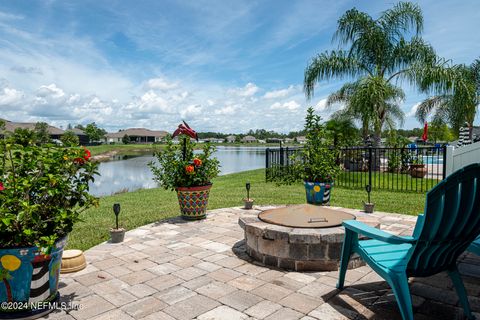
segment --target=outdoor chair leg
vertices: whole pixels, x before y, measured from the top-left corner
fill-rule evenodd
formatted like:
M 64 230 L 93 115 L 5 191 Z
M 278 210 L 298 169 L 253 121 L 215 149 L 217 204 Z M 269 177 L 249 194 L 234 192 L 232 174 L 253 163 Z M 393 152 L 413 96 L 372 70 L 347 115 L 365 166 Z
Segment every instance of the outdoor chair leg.
M 460 302 L 464 310 L 464 312 L 468 319 L 475 319 L 471 311 L 466 290 L 464 286 L 463 281 L 458 270 L 456 266 L 455 265 L 454 269 L 448 271 L 448 273 L 451 279 L 459 297 Z
M 345 235 L 343 244 L 342 249 L 341 259 L 339 271 L 339 278 L 337 284 L 337 288 L 341 290 L 344 286 L 345 275 L 346 273 L 350 258 L 352 251 L 353 236 L 358 236 L 358 235 L 352 231 L 347 229 L 345 229 Z
M 397 301 L 403 320 L 413 320 L 413 310 L 410 292 L 409 289 L 408 279 L 405 274 L 390 274 L 390 283 Z

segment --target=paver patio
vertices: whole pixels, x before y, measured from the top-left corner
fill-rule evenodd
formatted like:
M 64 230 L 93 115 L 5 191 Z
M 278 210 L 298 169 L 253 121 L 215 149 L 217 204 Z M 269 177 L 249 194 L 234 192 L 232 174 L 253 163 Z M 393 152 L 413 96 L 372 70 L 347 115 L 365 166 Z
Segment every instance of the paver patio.
M 81 310 L 57 311 L 49 315 L 47 319 L 169 319 L 272 319 L 277 320 L 300 319 L 401 319 L 392 291 L 386 283 L 367 266 L 347 271 L 346 288 L 339 292 L 335 287 L 338 272 L 309 272 L 299 273 L 269 268 L 251 260 L 245 252 L 243 231 L 238 224 L 238 218 L 243 215 L 255 214 L 265 207 L 247 211 L 239 208 L 229 208 L 210 211 L 207 219 L 203 221 L 189 222 L 176 218 L 144 226 L 128 232 L 124 244 L 103 243 L 86 251 L 87 268 L 74 274 L 61 275 L 60 286 L 61 300 L 82 306 Z M 410 285 L 416 319 L 463 319 L 463 313 L 450 279 L 443 273 L 432 277 L 412 279 Z M 480 319 L 480 257 L 464 253 L 459 260 L 459 265 L 469 296 L 470 303 L 476 317 Z M 375 213 L 381 224 L 381 229 L 397 234 L 410 235 L 417 217 L 395 214 Z M 359 211 L 345 209 L 345 211 L 358 214 Z

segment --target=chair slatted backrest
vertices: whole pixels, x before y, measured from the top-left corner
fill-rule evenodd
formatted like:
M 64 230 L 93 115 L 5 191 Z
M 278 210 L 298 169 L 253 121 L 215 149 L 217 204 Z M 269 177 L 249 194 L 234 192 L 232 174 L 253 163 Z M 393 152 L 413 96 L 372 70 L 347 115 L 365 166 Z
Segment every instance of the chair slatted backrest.
M 414 235 L 418 240 L 410 252 L 410 258 L 407 268 L 407 273 L 412 276 L 428 276 L 446 270 L 455 264 L 458 257 L 480 233 L 480 164 L 472 164 L 453 173 L 431 190 L 427 195 L 424 219 L 423 223 L 417 223 L 416 229 L 421 227 L 421 230 L 415 230 Z

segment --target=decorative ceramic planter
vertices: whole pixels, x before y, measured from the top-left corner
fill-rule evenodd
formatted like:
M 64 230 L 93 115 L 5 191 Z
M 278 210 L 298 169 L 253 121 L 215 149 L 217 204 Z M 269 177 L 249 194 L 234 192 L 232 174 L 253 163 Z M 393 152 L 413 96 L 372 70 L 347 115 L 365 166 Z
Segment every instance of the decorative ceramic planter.
M 208 203 L 210 188 L 211 190 L 212 184 L 204 186 L 184 187 L 177 187 L 176 189 L 182 218 L 189 220 L 197 220 L 206 218 L 206 212 Z
M 114 228 L 112 229 L 110 229 L 111 239 L 111 243 L 119 243 L 123 242 L 125 234 L 125 229 L 123 228 L 116 229 Z
M 306 194 L 307 203 L 317 205 L 322 205 L 326 206 L 330 205 L 330 193 L 333 186 L 333 183 L 309 182 L 304 182 Z
M 424 178 L 427 173 L 427 166 L 426 168 L 425 164 L 411 164 L 410 167 L 410 173 L 411 177 L 416 178 Z
M 247 198 L 243 199 L 244 203 L 244 209 L 245 209 L 249 210 L 253 208 L 254 199 L 248 198 L 250 199 L 245 199 Z
M 49 255 L 45 255 L 36 247 L 0 248 L 0 319 L 19 319 L 24 318 L 33 319 L 44 315 L 54 310 L 49 305 L 49 303 L 58 301 L 59 296 L 58 291 L 58 284 L 60 272 L 63 249 L 66 243 L 66 237 L 55 243 L 54 247 Z

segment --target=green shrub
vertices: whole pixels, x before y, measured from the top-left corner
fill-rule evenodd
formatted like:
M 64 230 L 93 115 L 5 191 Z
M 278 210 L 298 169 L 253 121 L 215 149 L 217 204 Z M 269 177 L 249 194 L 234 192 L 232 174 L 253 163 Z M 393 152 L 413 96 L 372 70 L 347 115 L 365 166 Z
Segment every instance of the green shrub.
M 0 140 L 0 205 L 0 247 L 17 246 L 37 246 L 41 248 L 50 248 L 56 240 L 67 235 L 72 229 L 75 222 L 79 221 L 80 213 L 91 206 L 96 205 L 98 200 L 88 193 L 89 184 L 97 173 L 97 164 L 89 162 L 90 152 L 83 148 L 66 148 L 55 146 L 37 146 L 33 144 L 20 145 L 12 138 Z

